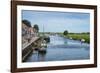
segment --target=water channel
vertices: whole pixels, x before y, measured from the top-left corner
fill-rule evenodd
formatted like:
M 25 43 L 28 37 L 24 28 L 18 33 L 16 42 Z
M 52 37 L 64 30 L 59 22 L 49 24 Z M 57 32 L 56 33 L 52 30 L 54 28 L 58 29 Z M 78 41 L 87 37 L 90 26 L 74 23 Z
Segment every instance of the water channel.
M 81 43 L 80 41 L 76 40 L 69 39 L 62 37 L 58 35 L 52 35 L 48 36 L 50 37 L 50 43 L 47 44 L 47 49 L 46 47 L 47 51 L 46 53 L 40 53 L 37 51 L 33 51 L 33 53 L 27 58 L 26 62 L 34 62 L 49 61 L 56 61 L 71 60 L 78 60 L 89 59 L 90 57 L 90 45 L 86 43 Z

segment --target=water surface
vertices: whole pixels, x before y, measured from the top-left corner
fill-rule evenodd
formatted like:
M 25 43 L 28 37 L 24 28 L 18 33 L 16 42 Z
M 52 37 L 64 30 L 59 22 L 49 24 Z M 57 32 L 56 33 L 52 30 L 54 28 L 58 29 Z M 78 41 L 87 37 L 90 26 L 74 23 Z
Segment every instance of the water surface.
M 50 36 L 50 43 L 48 43 L 47 48 L 46 47 L 47 51 L 44 55 L 44 53 L 38 53 L 37 51 L 33 51 L 32 55 L 30 55 L 26 61 L 27 62 L 33 62 L 48 61 L 56 61 L 71 60 L 81 60 L 85 59 L 83 60 L 91 58 L 90 57 L 90 45 L 86 43 L 81 43 L 80 41 L 68 39 L 60 36 L 58 35 L 54 35 Z

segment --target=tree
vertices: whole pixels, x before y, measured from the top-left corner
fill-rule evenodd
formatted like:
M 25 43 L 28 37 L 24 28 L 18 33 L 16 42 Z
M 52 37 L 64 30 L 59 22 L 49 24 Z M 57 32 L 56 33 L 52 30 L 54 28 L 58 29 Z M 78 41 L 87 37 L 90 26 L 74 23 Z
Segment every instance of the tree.
M 37 24 L 35 24 L 34 27 L 37 31 L 38 33 L 39 29 L 39 28 Z
M 65 35 L 69 34 L 68 33 L 68 31 L 66 30 L 62 33 Z
M 31 23 L 27 20 L 22 20 L 22 24 L 23 22 L 26 26 L 31 27 Z

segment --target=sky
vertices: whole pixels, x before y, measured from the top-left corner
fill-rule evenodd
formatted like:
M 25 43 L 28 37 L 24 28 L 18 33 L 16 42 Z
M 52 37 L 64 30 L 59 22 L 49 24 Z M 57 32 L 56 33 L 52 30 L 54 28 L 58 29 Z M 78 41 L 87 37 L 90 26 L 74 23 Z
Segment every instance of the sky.
M 41 11 L 27 10 L 22 10 L 22 20 L 26 20 L 30 21 L 32 26 L 34 26 L 34 24 L 37 24 L 39 27 L 39 32 L 43 32 L 43 26 L 44 28 L 44 32 L 65 32 L 63 31 L 68 30 L 68 32 L 76 33 L 89 32 L 90 30 L 90 15 L 89 13 L 85 13 L 71 12 L 61 12 L 47 11 Z

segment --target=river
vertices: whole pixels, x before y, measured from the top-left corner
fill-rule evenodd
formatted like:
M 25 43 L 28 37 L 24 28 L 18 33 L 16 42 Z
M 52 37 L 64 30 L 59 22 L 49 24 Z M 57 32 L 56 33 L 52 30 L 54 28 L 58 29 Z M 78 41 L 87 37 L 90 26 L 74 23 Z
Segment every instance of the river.
M 51 35 L 50 38 L 50 43 L 47 44 L 47 49 L 46 47 L 47 51 L 46 53 L 38 53 L 38 51 L 33 51 L 33 53 L 27 58 L 26 62 L 34 62 L 49 61 L 56 61 L 71 60 L 78 60 L 89 59 L 90 57 L 90 45 L 86 43 L 81 43 L 80 41 L 76 40 L 69 39 L 62 37 L 58 35 Z

